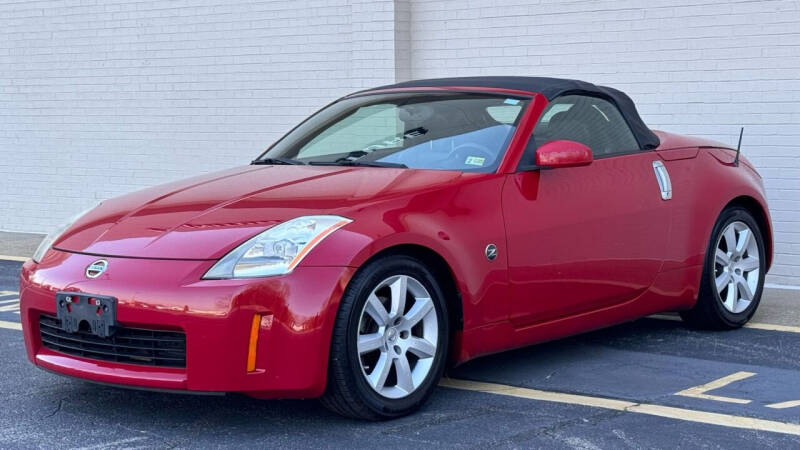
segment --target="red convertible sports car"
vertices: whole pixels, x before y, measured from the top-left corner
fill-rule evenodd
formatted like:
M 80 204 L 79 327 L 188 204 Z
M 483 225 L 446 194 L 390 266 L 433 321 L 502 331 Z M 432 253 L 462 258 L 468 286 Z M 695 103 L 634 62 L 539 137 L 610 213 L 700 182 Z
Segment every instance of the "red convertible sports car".
M 417 409 L 432 392 L 446 367 L 486 354 L 568 336 L 664 311 L 678 311 L 690 326 L 721 329 L 742 327 L 756 311 L 772 255 L 771 223 L 761 178 L 751 164 L 735 150 L 719 143 L 650 130 L 641 120 L 631 99 L 618 90 L 573 80 L 519 77 L 475 77 L 405 82 L 359 92 L 337 100 L 294 128 L 251 164 L 147 189 L 103 202 L 50 235 L 23 268 L 20 288 L 24 337 L 29 359 L 41 369 L 101 383 L 185 392 L 238 392 L 261 398 L 321 398 L 326 406 L 344 415 L 369 419 L 393 418 Z

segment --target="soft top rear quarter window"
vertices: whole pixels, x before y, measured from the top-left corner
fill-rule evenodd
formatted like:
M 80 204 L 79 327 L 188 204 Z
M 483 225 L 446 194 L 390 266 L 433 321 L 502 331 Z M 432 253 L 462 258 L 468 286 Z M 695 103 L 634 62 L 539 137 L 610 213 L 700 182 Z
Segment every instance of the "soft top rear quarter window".
M 631 130 L 616 106 L 607 100 L 601 98 L 584 95 L 565 95 L 552 100 L 541 116 L 534 129 L 533 139 L 537 148 L 545 143 L 555 140 L 570 140 L 579 142 L 589 147 L 592 151 L 595 158 L 627 153 L 639 150 L 639 146 Z

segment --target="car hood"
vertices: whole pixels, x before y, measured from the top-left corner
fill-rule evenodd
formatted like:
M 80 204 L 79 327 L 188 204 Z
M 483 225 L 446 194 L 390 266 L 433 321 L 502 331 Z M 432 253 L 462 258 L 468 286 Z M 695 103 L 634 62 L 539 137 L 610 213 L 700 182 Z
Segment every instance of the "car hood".
M 304 215 L 333 214 L 354 218 L 370 203 L 440 185 L 450 184 L 463 175 L 458 172 L 385 168 L 318 166 L 243 166 L 150 188 L 106 201 L 74 223 L 54 242 L 54 249 L 108 256 L 171 259 L 218 259 L 243 241 L 280 222 Z

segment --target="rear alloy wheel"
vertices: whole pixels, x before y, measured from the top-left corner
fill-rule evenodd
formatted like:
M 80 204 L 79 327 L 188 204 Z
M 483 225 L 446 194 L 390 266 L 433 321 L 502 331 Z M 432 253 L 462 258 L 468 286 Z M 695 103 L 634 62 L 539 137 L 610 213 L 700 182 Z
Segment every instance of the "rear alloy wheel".
M 739 328 L 751 319 L 758 306 L 763 288 L 765 271 L 765 254 L 763 236 L 757 223 L 748 211 L 738 206 L 724 210 L 714 228 L 707 255 L 697 303 L 693 309 L 681 313 L 682 318 L 690 325 L 701 328 L 726 329 Z
M 383 420 L 408 414 L 420 407 L 433 391 L 442 375 L 448 346 L 448 318 L 445 300 L 436 278 L 424 264 L 412 257 L 398 255 L 381 258 L 362 268 L 351 281 L 342 299 L 337 317 L 332 340 L 327 389 L 321 400 L 324 405 L 335 412 L 350 417 L 373 420 Z
M 717 242 L 714 265 L 715 291 L 718 299 L 729 312 L 736 314 L 743 312 L 750 306 L 759 287 L 760 273 L 760 253 L 756 239 L 753 235 L 753 231 L 743 222 L 736 221 L 726 226 Z

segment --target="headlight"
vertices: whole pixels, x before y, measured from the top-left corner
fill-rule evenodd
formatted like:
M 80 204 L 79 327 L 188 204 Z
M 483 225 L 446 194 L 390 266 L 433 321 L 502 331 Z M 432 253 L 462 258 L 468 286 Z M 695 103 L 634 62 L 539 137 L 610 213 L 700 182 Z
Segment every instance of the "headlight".
M 54 242 L 75 222 L 83 216 L 101 204 L 103 202 L 100 202 L 73 216 L 64 223 L 52 230 L 41 242 L 32 256 L 34 262 L 39 263 L 46 253 L 51 247 Z
M 344 217 L 323 215 L 298 217 L 275 226 L 259 234 L 237 247 L 221 259 L 204 275 L 203 279 L 220 279 L 262 277 L 287 274 L 292 271 L 313 248 L 326 237 L 339 228 L 353 221 Z

